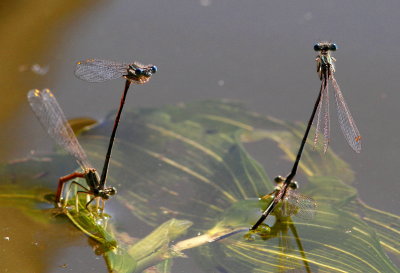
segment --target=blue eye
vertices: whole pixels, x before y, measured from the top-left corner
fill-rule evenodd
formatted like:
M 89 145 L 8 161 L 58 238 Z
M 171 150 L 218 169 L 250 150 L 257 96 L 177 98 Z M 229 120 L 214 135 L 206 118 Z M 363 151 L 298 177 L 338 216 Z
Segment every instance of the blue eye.
M 317 51 L 321 51 L 321 49 L 320 44 L 315 44 L 314 46 L 314 50 Z
M 150 69 L 151 73 L 154 74 L 158 71 L 156 70 L 158 70 L 156 66 L 152 66 Z
M 143 74 L 144 70 L 140 68 L 135 68 L 135 74 L 138 75 Z
M 337 45 L 334 43 L 333 42 L 330 46 L 330 50 L 332 51 L 336 51 L 337 49 Z

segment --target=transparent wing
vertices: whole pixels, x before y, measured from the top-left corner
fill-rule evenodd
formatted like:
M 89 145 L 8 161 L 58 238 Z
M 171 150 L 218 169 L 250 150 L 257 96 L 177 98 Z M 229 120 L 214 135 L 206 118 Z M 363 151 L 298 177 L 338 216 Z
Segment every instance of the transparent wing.
M 129 66 L 129 64 L 125 63 L 119 63 L 111 61 L 106 60 L 92 59 L 81 61 L 76 64 L 75 75 L 79 78 L 89 82 L 101 82 L 105 81 L 119 78 L 126 74 Z
M 361 150 L 361 136 L 355 123 L 345 101 L 341 91 L 335 79 L 332 75 L 331 81 L 335 91 L 335 95 L 339 122 L 341 129 L 348 143 L 355 152 L 359 153 Z
M 321 97 L 318 104 L 317 113 L 317 121 L 315 133 L 314 138 L 314 148 L 316 147 L 318 142 L 319 136 L 319 134 L 321 130 L 320 125 L 321 127 L 321 117 L 322 105 L 322 101 L 323 93 L 321 93 Z
M 324 152 L 325 154 L 328 148 L 330 135 L 330 126 L 329 107 L 329 86 L 327 83 L 325 90 L 324 89 L 323 105 L 323 109 L 324 129 L 323 133 L 324 137 Z
M 36 89 L 29 91 L 27 96 L 31 107 L 44 128 L 50 136 L 54 139 L 56 143 L 73 156 L 81 166 L 83 169 L 91 168 L 86 155 L 79 143 L 72 129 L 68 123 L 62 110 L 52 92 L 48 89 L 44 89 L 41 91 Z
M 324 152 L 326 152 L 329 144 L 330 128 L 329 106 L 329 87 L 327 83 L 321 90 L 321 98 L 318 107 L 316 130 L 314 138 L 314 147 L 318 144 L 319 133 L 322 132 L 324 137 L 323 141 L 324 147 Z M 323 122 L 324 126 L 323 132 L 321 128 Z M 321 85 L 324 85 L 324 81 L 322 81 Z
M 285 216 L 290 216 L 294 215 L 298 217 L 306 220 L 310 220 L 314 218 L 316 213 L 316 204 L 315 200 L 308 196 L 303 195 L 298 193 L 297 190 L 288 190 L 287 195 L 285 199 L 286 204 L 285 205 L 284 212 Z

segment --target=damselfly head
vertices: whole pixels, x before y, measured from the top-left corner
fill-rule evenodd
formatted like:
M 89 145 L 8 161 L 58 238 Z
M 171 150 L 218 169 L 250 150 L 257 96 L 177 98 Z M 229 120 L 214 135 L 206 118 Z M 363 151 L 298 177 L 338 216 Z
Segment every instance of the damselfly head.
M 157 72 L 157 67 L 153 65 L 143 65 L 138 63 L 134 63 L 134 64 L 129 65 L 128 72 L 128 74 L 124 76 L 127 79 L 134 83 L 141 84 L 147 83 L 150 80 L 151 76 Z
M 144 76 L 150 77 L 157 72 L 157 67 L 153 65 L 154 66 L 148 65 L 146 69 L 143 71 L 143 75 L 146 75 Z
M 337 49 L 337 45 L 335 43 L 327 42 L 320 42 L 314 45 L 314 50 L 317 51 L 323 52 L 332 51 L 336 51 Z
M 117 192 L 116 188 L 112 187 L 108 187 L 110 188 L 107 188 L 103 191 L 107 192 L 108 195 L 112 196 L 116 194 Z
M 282 184 L 284 181 L 285 183 L 286 177 L 280 176 L 278 176 L 274 178 L 274 182 L 277 184 Z M 289 185 L 290 188 L 295 190 L 299 188 L 298 182 L 292 180 Z M 276 186 L 279 188 L 281 185 Z
M 158 69 L 156 65 L 155 67 L 154 65 L 150 67 L 150 71 L 153 75 L 154 74 L 156 73 Z
M 107 200 L 112 196 L 116 194 L 116 189 L 113 187 L 108 187 L 110 188 L 100 189 L 93 189 L 93 192 L 94 196 L 102 198 L 103 200 Z

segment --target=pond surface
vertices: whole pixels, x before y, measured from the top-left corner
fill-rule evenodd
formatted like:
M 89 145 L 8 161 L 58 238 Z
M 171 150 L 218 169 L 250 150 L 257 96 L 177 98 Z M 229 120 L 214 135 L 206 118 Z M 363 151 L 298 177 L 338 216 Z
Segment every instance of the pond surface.
M 375 1 L 281 1 L 277 2 L 224 0 L 164 1 L 147 0 L 137 1 L 91 1 L 82 6 L 78 0 L 66 4 L 55 0 L 51 5 L 43 0 L 34 3 L 6 1 L 2 4 L 0 33 L 3 43 L 1 55 L 3 62 L 0 79 L 3 84 L 0 117 L 3 127 L 0 133 L 2 162 L 26 156 L 31 151 L 38 153 L 52 149 L 54 143 L 43 131 L 28 107 L 25 97 L 28 89 L 49 87 L 53 90 L 68 118 L 91 117 L 100 120 L 117 107 L 123 86 L 122 79 L 99 84 L 91 84 L 74 78 L 73 68 L 76 61 L 88 58 L 101 58 L 120 61 L 136 61 L 158 65 L 159 71 L 147 85 L 133 87 L 128 95 L 126 108 L 149 107 L 208 99 L 225 98 L 241 100 L 252 111 L 293 122 L 305 122 L 308 118 L 319 88 L 319 80 L 316 73 L 314 45 L 315 41 L 328 40 L 337 43 L 338 49 L 334 54 L 336 60 L 336 77 L 362 136 L 362 152 L 356 155 L 347 144 L 338 126 L 333 96 L 331 96 L 331 148 L 355 170 L 355 185 L 362 199 L 370 206 L 393 213 L 399 212 L 398 168 L 399 164 L 398 149 L 400 142 L 399 108 L 400 94 L 397 87 L 400 33 L 399 2 L 393 0 Z M 253 157 L 263 165 L 269 175 L 287 174 L 292 165 L 282 159 L 282 152 L 266 141 L 245 146 Z M 181 259 L 179 272 L 194 272 L 193 261 Z M 73 260 L 81 254 L 72 250 L 65 255 Z M 38 63 L 43 70 L 33 68 Z M 57 268 L 50 272 L 65 272 Z

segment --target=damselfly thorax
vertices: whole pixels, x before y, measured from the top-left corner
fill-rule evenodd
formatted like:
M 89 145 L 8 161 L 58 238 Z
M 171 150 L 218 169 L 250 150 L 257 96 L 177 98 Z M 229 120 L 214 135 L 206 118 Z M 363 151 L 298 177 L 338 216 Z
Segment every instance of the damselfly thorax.
M 317 68 L 317 72 L 321 81 L 326 74 L 329 78 L 335 71 L 335 68 L 334 63 L 336 60 L 335 58 L 331 56 L 330 52 L 332 51 L 336 51 L 337 47 L 336 44 L 331 43 L 327 42 L 321 42 L 314 45 L 314 50 L 320 52 L 318 56 L 316 58 Z

